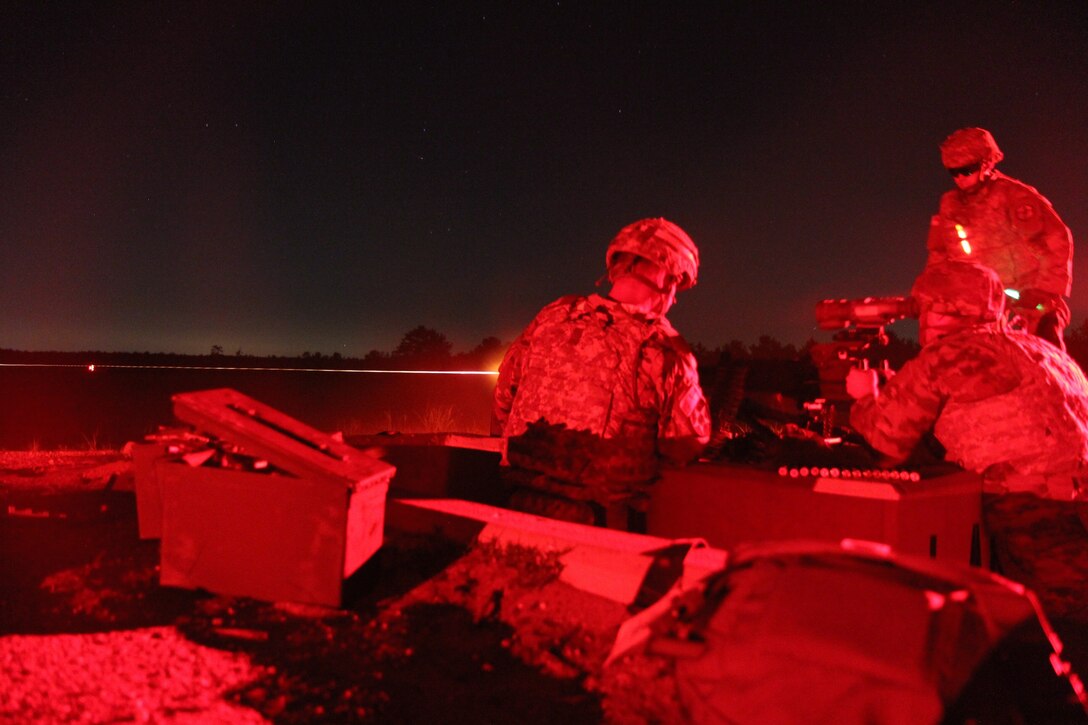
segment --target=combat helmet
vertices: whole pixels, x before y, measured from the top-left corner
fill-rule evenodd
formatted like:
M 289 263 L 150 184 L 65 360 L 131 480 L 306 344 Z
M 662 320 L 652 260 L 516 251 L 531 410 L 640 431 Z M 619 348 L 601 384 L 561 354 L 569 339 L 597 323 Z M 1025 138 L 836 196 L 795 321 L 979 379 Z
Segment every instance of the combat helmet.
M 635 222 L 623 228 L 611 241 L 606 252 L 606 267 L 611 271 L 615 255 L 622 253 L 629 253 L 646 259 L 658 265 L 677 280 L 677 290 L 691 289 L 696 283 L 699 263 L 699 250 L 686 232 L 677 225 L 663 218 L 647 218 Z
M 1004 309 L 1004 292 L 1002 283 L 996 272 L 988 267 L 971 262 L 961 261 L 949 261 L 928 266 L 916 280 L 912 289 L 912 296 L 921 310 L 928 310 L 941 314 L 989 322 L 998 320 Z
M 966 127 L 958 130 L 949 135 L 940 145 L 941 156 L 943 165 L 947 168 L 952 169 L 964 167 L 984 162 L 991 162 L 995 164 L 1002 160 L 1004 156 L 990 132 L 985 129 L 977 127 Z

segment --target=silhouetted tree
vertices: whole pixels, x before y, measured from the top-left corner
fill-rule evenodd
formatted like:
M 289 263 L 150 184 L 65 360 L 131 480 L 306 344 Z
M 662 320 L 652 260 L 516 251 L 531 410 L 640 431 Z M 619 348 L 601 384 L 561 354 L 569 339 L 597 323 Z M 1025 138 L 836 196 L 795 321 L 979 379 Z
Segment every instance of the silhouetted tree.
M 794 345 L 790 344 L 784 344 L 775 338 L 767 335 L 761 335 L 756 343 L 752 345 L 749 352 L 751 358 L 761 360 L 790 360 L 798 358 L 798 352 Z
M 728 356 L 731 359 L 738 360 L 750 358 L 750 354 L 749 347 L 744 343 L 737 339 L 733 339 L 726 345 L 720 348 L 721 353 Z
M 372 369 L 387 369 L 389 361 L 389 354 L 376 349 L 372 349 L 364 356 L 361 362 L 364 367 Z
M 421 325 L 407 332 L 397 347 L 392 353 L 391 357 L 403 363 L 435 365 L 447 364 L 451 358 L 452 344 L 444 335 L 432 329 Z
M 710 349 L 700 342 L 696 342 L 691 344 L 692 351 L 700 368 L 716 365 L 721 356 L 721 349 Z
M 761 335 L 756 343 L 750 345 L 735 339 L 723 345 L 712 351 L 698 344 L 694 347 L 697 358 L 701 361 L 705 358 L 709 360 L 715 356 L 732 360 L 796 360 L 802 356 L 802 351 L 792 344 L 784 344 L 775 338 L 768 335 Z
M 490 336 L 485 338 L 469 352 L 456 355 L 455 359 L 459 367 L 466 369 L 480 370 L 496 368 L 504 355 L 507 345 L 496 337 Z
M 474 355 L 486 355 L 501 351 L 507 346 L 498 337 L 490 336 L 483 339 L 470 353 Z

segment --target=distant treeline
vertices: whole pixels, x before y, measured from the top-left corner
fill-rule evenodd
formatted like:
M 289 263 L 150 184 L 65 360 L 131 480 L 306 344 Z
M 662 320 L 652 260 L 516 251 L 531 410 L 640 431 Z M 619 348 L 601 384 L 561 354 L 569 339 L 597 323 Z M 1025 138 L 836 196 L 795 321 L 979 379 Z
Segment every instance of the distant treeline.
M 229 354 L 221 345 L 213 345 L 208 354 L 201 355 L 153 352 L 121 352 L 87 351 L 80 352 L 26 351 L 0 348 L 0 363 L 72 365 L 141 365 L 315 368 L 393 370 L 397 369 L 474 370 L 496 370 L 509 343 L 494 337 L 487 337 L 467 352 L 454 352 L 452 343 L 442 332 L 420 325 L 405 333 L 398 345 L 391 351 L 370 350 L 363 358 L 307 351 L 295 356 L 259 356 L 246 354 L 241 349 Z M 805 363 L 811 361 L 810 350 L 818 342 L 811 339 L 799 347 L 764 334 L 754 344 L 735 340 L 712 347 L 696 342 L 692 346 L 701 369 L 713 368 L 724 362 L 743 360 Z M 888 344 L 874 352 L 896 369 L 918 352 L 919 346 L 915 340 L 899 336 L 891 329 L 887 330 Z M 1085 369 L 1088 364 L 1088 318 L 1065 331 L 1069 354 Z
M 407 332 L 394 350 L 387 352 L 373 350 L 362 357 L 343 356 L 339 353 L 326 354 L 319 351 L 305 351 L 296 356 L 260 356 L 247 354 L 241 349 L 229 354 L 221 345 L 212 345 L 208 354 L 201 355 L 157 352 L 121 352 L 91 351 L 71 352 L 0 349 L 0 363 L 71 365 L 188 366 L 283 368 L 382 369 L 494 370 L 501 360 L 507 344 L 494 337 L 488 337 L 468 352 L 454 353 L 450 342 L 444 334 L 420 325 Z
M 454 352 L 452 342 L 442 333 L 424 326 L 418 326 L 405 333 L 398 345 L 391 351 L 372 350 L 362 357 L 344 356 L 340 353 L 325 354 L 319 351 L 305 351 L 295 356 L 261 356 L 246 354 L 241 348 L 231 354 L 220 345 L 212 345 L 209 353 L 200 355 L 156 352 L 127 352 L 83 351 L 79 352 L 27 351 L 0 348 L 0 363 L 79 365 L 89 364 L 254 367 L 401 369 L 455 369 L 496 370 L 509 343 L 494 337 L 486 337 L 468 352 Z M 713 348 L 697 342 L 692 347 L 701 367 L 712 367 L 724 358 L 730 360 L 802 361 L 807 359 L 812 340 L 800 347 L 763 335 L 754 343 L 744 343 L 736 339 Z M 917 346 L 912 340 L 898 338 L 889 330 L 891 356 L 893 365 L 914 354 Z

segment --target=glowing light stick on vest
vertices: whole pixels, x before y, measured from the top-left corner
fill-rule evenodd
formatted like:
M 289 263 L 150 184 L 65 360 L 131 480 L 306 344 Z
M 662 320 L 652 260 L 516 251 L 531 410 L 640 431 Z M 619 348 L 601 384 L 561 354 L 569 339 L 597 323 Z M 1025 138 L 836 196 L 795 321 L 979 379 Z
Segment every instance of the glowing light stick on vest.
M 966 230 L 961 224 L 955 224 L 956 233 L 960 241 L 960 244 L 965 254 L 970 255 L 972 251 L 971 246 L 968 240 Z

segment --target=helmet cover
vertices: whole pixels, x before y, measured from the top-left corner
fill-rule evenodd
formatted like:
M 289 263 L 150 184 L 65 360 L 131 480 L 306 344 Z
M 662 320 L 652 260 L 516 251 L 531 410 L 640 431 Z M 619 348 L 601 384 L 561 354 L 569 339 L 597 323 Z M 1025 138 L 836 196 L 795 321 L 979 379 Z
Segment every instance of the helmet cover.
M 950 169 L 963 167 L 983 162 L 990 161 L 996 164 L 1002 160 L 1004 156 L 990 132 L 985 129 L 976 127 L 969 127 L 960 129 L 952 133 L 941 143 L 940 148 L 942 162 L 945 167 Z
M 989 268 L 972 262 L 960 261 L 949 261 L 927 267 L 913 285 L 912 294 L 922 312 L 931 311 L 941 314 L 973 319 L 980 321 L 996 321 L 1004 311 L 1004 292 L 1002 283 L 996 272 Z
M 698 249 L 687 233 L 677 225 L 663 218 L 648 218 L 633 223 L 623 228 L 611 241 L 606 252 L 606 264 L 611 279 L 611 270 L 617 254 L 628 253 L 648 260 L 663 268 L 670 276 L 677 279 L 677 290 L 689 289 L 696 284 L 699 261 Z

